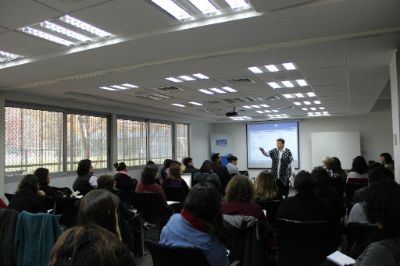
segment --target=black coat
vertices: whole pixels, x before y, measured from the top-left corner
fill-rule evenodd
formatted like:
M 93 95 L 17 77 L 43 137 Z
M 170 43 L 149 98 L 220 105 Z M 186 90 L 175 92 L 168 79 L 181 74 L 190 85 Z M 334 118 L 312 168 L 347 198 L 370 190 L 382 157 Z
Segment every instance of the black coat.
M 54 201 L 48 197 L 42 196 L 37 195 L 39 194 L 35 194 L 32 192 L 17 192 L 12 199 L 8 206 L 9 209 L 14 209 L 20 212 L 24 210 L 31 213 L 47 212 L 47 210 L 52 209 L 53 209 L 54 205 Z
M 74 191 L 78 191 L 83 195 L 87 194 L 89 192 L 95 188 L 90 185 L 89 181 L 91 177 L 91 176 L 89 173 L 88 175 L 80 176 L 78 176 L 73 184 L 73 189 Z
M 281 204 L 279 208 L 277 213 L 277 217 L 291 220 L 304 221 L 314 221 L 325 220 L 330 221 L 334 226 L 335 222 L 335 215 L 333 210 L 333 206 L 330 202 L 325 199 L 316 196 L 316 194 L 312 191 L 304 191 L 296 194 L 295 196 L 284 199 Z
M 190 165 L 188 165 L 183 172 L 184 173 L 190 173 L 192 177 L 193 178 L 195 174 L 199 172 L 199 169 L 197 169 Z
M 344 201 L 342 196 L 333 188 L 329 187 L 325 187 L 327 188 L 322 188 L 318 190 L 317 189 L 316 195 L 321 198 L 323 198 L 329 201 L 332 205 L 334 209 L 337 222 L 345 215 Z
M 0 212 L 0 265 L 5 266 L 15 266 L 14 251 L 13 253 L 14 247 L 14 239 L 16 228 L 18 213 L 16 210 L 6 209 L 2 209 Z
M 219 178 L 221 184 L 221 188 L 223 192 L 224 192 L 227 185 L 231 178 L 229 172 L 226 167 L 221 165 L 215 164 L 213 164 L 213 171 Z

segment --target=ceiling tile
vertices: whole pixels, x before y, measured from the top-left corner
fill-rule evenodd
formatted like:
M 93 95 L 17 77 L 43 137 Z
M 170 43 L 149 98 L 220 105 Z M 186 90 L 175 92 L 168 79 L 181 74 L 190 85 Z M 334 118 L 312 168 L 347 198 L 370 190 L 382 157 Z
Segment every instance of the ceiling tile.
M 0 1 L 0 25 L 7 28 L 12 29 L 16 29 L 25 26 L 40 22 L 41 21 L 63 15 L 61 13 L 56 11 L 50 8 L 40 4 L 31 0 L 8 0 L 6 1 Z
M 67 13 L 73 11 L 82 9 L 95 6 L 98 5 L 103 4 L 103 3 L 112 1 L 114 0 L 36 0 L 37 2 L 42 3 L 53 8 L 61 11 Z

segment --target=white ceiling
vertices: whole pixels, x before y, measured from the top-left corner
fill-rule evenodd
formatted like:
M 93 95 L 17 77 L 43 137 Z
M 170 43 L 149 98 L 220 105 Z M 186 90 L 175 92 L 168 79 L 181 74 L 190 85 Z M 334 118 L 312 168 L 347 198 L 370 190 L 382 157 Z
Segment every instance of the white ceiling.
M 247 104 L 263 103 L 294 118 L 305 118 L 308 114 L 279 94 L 314 91 L 326 109 L 333 115 L 349 115 L 369 113 L 388 82 L 388 61 L 400 43 L 400 1 L 394 0 L 356 0 L 348 1 L 336 0 L 250 0 L 257 12 L 240 15 L 233 15 L 217 20 L 209 20 L 182 25 L 144 0 L 70 0 L 8 0 L 0 2 L 0 50 L 25 55 L 30 62 L 7 67 L 0 65 L 0 88 L 9 94 L 15 92 L 50 98 L 113 106 L 124 106 L 132 110 L 138 109 L 161 113 L 176 113 L 212 122 L 226 121 L 225 113 L 236 107 L 240 115 L 252 116 L 254 120 L 265 120 L 266 116 L 241 107 Z M 71 49 L 17 32 L 17 28 L 60 16 L 64 14 L 69 14 L 117 35 L 115 39 L 107 43 Z M 268 64 L 279 64 L 292 61 L 299 67 L 299 71 L 286 71 L 256 75 L 247 70 L 248 66 L 262 66 Z M 272 81 L 293 80 L 299 78 L 305 78 L 311 87 L 272 90 L 266 83 Z M 161 101 L 146 100 L 139 96 L 157 93 L 155 87 L 178 86 L 184 91 L 165 93 L 172 98 Z M 166 77 L 201 72 L 211 79 L 177 84 L 165 80 Z M 139 89 L 118 92 L 100 91 L 99 86 L 127 83 L 139 85 Z M 202 88 L 221 87 L 227 85 L 239 92 L 208 96 L 197 91 Z M 182 108 L 171 106 L 171 103 L 184 103 L 195 101 L 205 103 L 201 108 Z M 239 85 L 231 84 L 231 79 L 250 78 L 254 83 Z M 267 100 L 273 96 L 281 96 L 279 100 Z M 249 96 L 256 102 L 249 102 Z

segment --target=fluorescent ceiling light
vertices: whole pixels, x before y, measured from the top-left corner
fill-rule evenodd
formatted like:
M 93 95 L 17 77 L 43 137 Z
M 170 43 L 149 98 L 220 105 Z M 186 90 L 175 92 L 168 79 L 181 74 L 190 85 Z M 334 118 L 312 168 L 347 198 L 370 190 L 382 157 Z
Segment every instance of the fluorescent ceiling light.
M 280 112 L 277 110 L 272 110 L 272 112 L 276 113 Z
M 316 115 L 321 115 L 321 112 L 315 112 Z
M 208 90 L 204 89 L 199 89 L 201 90 L 197 90 L 199 91 L 206 94 L 210 95 L 214 94 L 214 93 Z
M 122 90 L 126 90 L 130 88 L 128 88 L 120 85 L 113 85 L 110 87 Z
M 282 64 L 285 69 L 288 70 L 295 70 L 296 68 L 296 66 L 292 63 L 284 63 Z
M 15 54 L 3 51 L 0 50 L 0 63 L 2 63 L 12 61 L 14 60 L 23 58 L 24 57 L 16 54 Z
M 56 36 L 27 26 L 27 27 L 20 28 L 19 30 L 23 32 L 34 36 L 37 37 L 53 42 L 63 45 L 68 46 L 72 46 L 76 45 L 75 43 Z
M 307 105 L 311 105 L 311 102 L 309 101 L 304 101 L 304 104 Z
M 330 114 L 326 111 L 322 112 L 323 115 L 328 115 Z
M 319 107 L 319 110 L 325 110 L 325 107 Z
M 298 98 L 304 98 L 304 95 L 301 93 L 297 93 L 294 95 Z
M 321 101 L 317 100 L 313 102 L 315 103 L 313 104 L 317 104 L 317 105 L 321 104 Z
M 227 93 L 225 91 L 218 88 L 210 88 L 210 90 L 216 92 L 220 94 L 222 94 Z
M 247 105 L 241 107 L 248 109 L 252 109 L 253 108 Z
M 70 16 L 69 15 L 65 15 L 65 16 L 59 18 L 59 20 L 78 28 L 97 36 L 102 38 L 112 36 L 112 34 L 105 31 L 89 24 L 85 22 Z
M 226 87 L 222 87 L 222 89 L 228 92 L 238 92 L 236 90 L 231 88 L 232 87 L 228 87 L 224 86 Z
M 170 0 L 151 0 L 152 2 L 156 4 L 178 20 L 183 21 L 190 20 L 194 19 L 191 15 L 179 6 L 174 2 Z
M 110 91 L 118 91 L 115 89 L 110 87 L 104 86 L 99 87 L 100 89 Z
M 248 69 L 252 72 L 256 74 L 260 74 L 263 73 L 261 69 L 257 67 L 249 67 Z
M 302 108 L 303 111 L 308 111 L 308 108 Z
M 274 89 L 277 89 L 282 87 L 276 82 L 269 82 L 268 85 Z
M 179 76 L 179 78 L 184 80 L 187 81 L 194 81 L 195 79 L 187 75 L 181 75 L 183 76 Z
M 315 111 L 317 109 L 315 107 L 311 107 L 310 110 Z
M 68 37 L 71 38 L 78 40 L 82 42 L 87 42 L 92 40 L 92 38 L 90 38 L 77 32 L 73 31 L 61 26 L 54 23 L 47 21 L 45 21 L 38 24 L 42 27 L 55 32 L 59 33 Z
M 258 113 L 263 113 L 265 112 L 258 110 L 260 111 L 255 111 Z
M 295 98 L 290 94 L 283 94 L 284 97 L 288 99 Z
M 198 106 L 202 106 L 203 104 L 202 103 L 194 102 L 189 102 L 190 104 Z
M 274 65 L 266 65 L 265 68 L 268 68 L 266 69 L 270 72 L 277 72 L 280 70 Z
M 192 75 L 196 77 L 196 78 L 203 79 L 209 79 L 209 77 L 200 73 L 197 73 Z
M 222 13 L 209 1 L 207 0 L 189 0 L 194 6 L 204 14 L 207 15 L 214 15 Z
M 264 110 L 264 113 L 270 113 L 272 112 L 268 110 Z
M 299 79 L 295 81 L 297 82 L 299 86 L 304 87 L 304 86 L 308 86 L 308 83 L 303 79 Z
M 282 81 L 282 83 L 283 83 L 285 87 L 289 88 L 294 87 L 293 83 L 290 81 Z
M 309 97 L 314 97 L 317 95 L 313 92 L 308 92 L 307 95 Z
M 137 87 L 139 86 L 128 83 L 125 83 L 120 85 L 122 85 L 122 86 L 130 88 L 139 88 Z
M 302 104 L 299 102 L 295 102 L 293 103 L 297 106 L 301 106 Z
M 250 7 L 250 5 L 244 0 L 225 0 L 229 5 L 232 9 L 239 9 L 237 10 L 249 9 Z
M 169 77 L 167 78 L 164 79 L 177 83 L 179 83 L 183 82 L 183 81 L 173 77 Z
M 259 106 L 266 108 L 270 107 L 270 106 L 266 104 L 262 104 Z
M 252 105 L 250 106 L 257 109 L 261 108 L 259 105 Z
M 185 105 L 177 103 L 175 103 L 171 104 L 171 105 L 179 107 L 185 107 Z

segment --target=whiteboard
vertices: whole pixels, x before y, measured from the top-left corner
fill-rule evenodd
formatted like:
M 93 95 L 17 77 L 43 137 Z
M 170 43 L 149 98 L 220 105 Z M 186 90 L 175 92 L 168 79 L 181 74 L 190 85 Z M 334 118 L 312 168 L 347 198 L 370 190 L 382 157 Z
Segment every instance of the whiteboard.
M 357 156 L 361 156 L 360 132 L 315 132 L 311 133 L 312 161 L 312 165 L 313 167 L 322 165 L 322 159 L 324 156 L 333 157 L 337 157 L 341 161 L 342 169 L 351 169 L 353 159 Z

